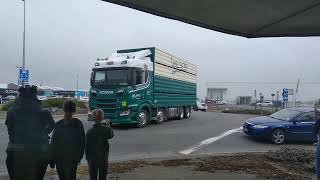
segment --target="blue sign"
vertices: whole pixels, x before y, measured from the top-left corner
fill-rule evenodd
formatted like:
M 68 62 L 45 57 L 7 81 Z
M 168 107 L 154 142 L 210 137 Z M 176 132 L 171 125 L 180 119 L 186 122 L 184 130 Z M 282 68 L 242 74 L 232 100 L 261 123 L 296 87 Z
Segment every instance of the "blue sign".
M 288 102 L 288 95 L 289 97 L 288 89 L 283 89 L 282 97 L 283 95 L 283 101 Z
M 20 67 L 19 77 L 20 81 L 28 81 L 29 79 L 29 70 L 24 70 L 21 68 Z
M 81 97 L 85 96 L 85 92 L 83 91 L 75 91 L 75 96 L 81 96 Z

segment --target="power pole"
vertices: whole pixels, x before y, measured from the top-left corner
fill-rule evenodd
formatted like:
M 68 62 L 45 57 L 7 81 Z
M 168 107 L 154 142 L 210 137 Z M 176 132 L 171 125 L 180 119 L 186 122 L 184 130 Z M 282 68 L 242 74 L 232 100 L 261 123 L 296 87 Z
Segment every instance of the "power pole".
M 18 78 L 17 81 L 17 86 L 19 86 L 20 82 L 20 67 L 18 66 L 16 66 L 18 72 L 17 73 L 18 76 L 16 77 Z
M 255 102 L 255 110 L 257 110 L 257 90 L 255 88 L 254 92 Z
M 79 89 L 78 84 L 78 72 L 77 74 L 77 100 L 79 100 L 79 90 L 78 87 Z

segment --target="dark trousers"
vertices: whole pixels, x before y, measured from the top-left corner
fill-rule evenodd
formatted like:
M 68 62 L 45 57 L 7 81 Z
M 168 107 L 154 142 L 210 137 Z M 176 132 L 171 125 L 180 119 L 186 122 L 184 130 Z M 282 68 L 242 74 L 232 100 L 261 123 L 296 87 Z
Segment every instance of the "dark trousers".
M 88 160 L 89 169 L 90 179 L 91 180 L 97 180 L 97 177 L 99 173 L 99 180 L 105 180 L 107 179 L 108 165 L 108 161 L 106 160 Z
M 78 163 L 75 161 L 70 161 L 65 160 L 61 161 L 57 161 L 56 164 L 57 172 L 60 180 L 76 180 L 76 175 Z
M 47 167 L 48 164 L 46 160 L 40 159 L 38 157 L 38 153 L 34 153 L 21 151 L 8 151 L 7 154 L 6 163 L 9 176 L 10 180 L 43 180 Z

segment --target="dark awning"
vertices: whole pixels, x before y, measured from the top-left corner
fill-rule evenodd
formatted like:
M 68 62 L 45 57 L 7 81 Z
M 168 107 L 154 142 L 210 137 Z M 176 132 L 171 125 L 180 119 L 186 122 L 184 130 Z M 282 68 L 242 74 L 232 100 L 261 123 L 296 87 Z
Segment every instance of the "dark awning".
M 205 28 L 230 34 L 242 36 L 250 38 L 261 37 L 278 37 L 287 36 L 292 37 L 315 36 L 320 36 L 320 0 L 102 0 L 109 2 L 167 18 L 173 19 Z

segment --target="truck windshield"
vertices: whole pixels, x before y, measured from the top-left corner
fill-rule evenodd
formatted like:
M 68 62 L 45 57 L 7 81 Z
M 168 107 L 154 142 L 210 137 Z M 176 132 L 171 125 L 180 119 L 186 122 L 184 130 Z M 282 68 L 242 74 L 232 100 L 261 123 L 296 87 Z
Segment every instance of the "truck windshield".
M 109 86 L 113 85 L 118 86 L 127 86 L 133 84 L 131 83 L 130 72 L 132 72 L 128 69 L 111 69 L 109 70 L 98 70 L 93 72 L 92 83 L 92 85 L 99 86 Z
M 140 69 L 134 68 L 129 68 L 125 69 L 121 68 L 122 69 L 108 69 L 94 70 L 92 74 L 91 81 L 91 85 L 94 86 L 129 86 L 142 84 L 146 83 L 148 76 L 148 72 Z

